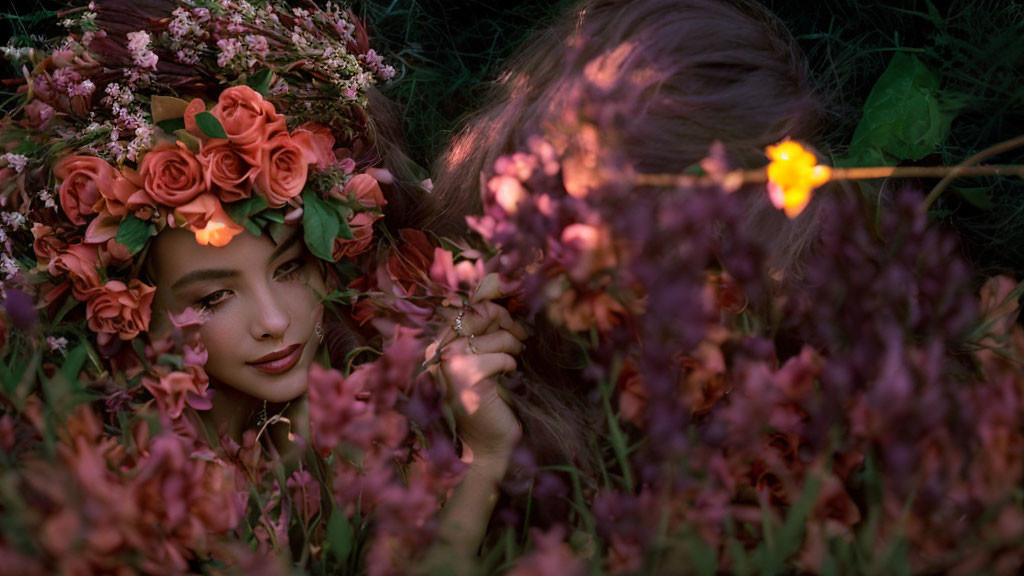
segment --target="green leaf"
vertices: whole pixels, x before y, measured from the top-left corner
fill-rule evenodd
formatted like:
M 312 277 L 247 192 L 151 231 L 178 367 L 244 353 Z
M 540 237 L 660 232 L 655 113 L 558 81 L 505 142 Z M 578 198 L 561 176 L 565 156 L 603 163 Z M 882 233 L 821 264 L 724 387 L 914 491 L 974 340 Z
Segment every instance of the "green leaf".
M 348 220 L 354 212 L 345 202 L 333 197 L 328 197 L 323 201 L 326 207 L 330 209 L 333 213 L 338 222 L 338 231 L 336 236 L 345 239 L 352 239 L 354 237 L 348 224 Z
M 258 237 L 262 235 L 262 230 L 258 223 L 252 219 L 246 219 L 242 224 L 251 234 Z
M 252 215 L 259 213 L 268 207 L 267 200 L 263 197 L 258 195 L 254 195 L 245 199 L 223 205 L 225 211 L 232 220 L 237 223 L 244 226 Z
M 340 230 L 340 224 L 336 212 L 325 201 L 321 199 L 315 191 L 307 190 L 302 195 L 304 208 L 303 217 L 304 238 L 307 246 L 314 255 L 323 260 L 332 261 L 333 242 Z
M 347 239 L 353 239 L 354 235 L 351 230 L 346 218 L 339 218 L 338 222 L 339 228 L 338 232 L 336 237 Z
M 115 240 L 119 243 L 125 246 L 129 251 L 133 255 L 137 254 L 145 245 L 154 230 L 152 225 L 130 214 L 119 224 Z
M 267 210 L 269 211 L 261 212 L 260 216 L 270 222 L 279 223 L 283 224 L 285 222 L 284 216 L 280 211 L 276 210 Z
M 864 105 L 863 115 L 853 135 L 845 165 L 891 164 L 904 160 L 918 160 L 936 150 L 947 138 L 954 113 L 940 101 L 940 82 L 938 76 L 930 70 L 914 55 L 898 52 L 875 84 Z
M 79 378 L 79 374 L 87 358 L 87 351 L 85 343 L 81 343 L 68 353 L 59 372 L 66 382 L 77 382 Z
M 343 565 L 351 552 L 353 536 L 351 527 L 341 510 L 334 509 L 327 526 L 327 536 L 330 550 L 339 565 Z
M 246 84 L 251 88 L 262 95 L 266 96 L 269 90 L 273 77 L 271 70 L 267 68 L 264 68 L 255 73 L 247 80 Z
M 227 139 L 227 135 L 218 119 L 211 112 L 205 111 L 197 114 L 195 117 L 196 122 L 200 130 L 206 135 L 212 138 L 223 139 Z
M 185 130 L 185 123 L 183 118 L 177 118 L 173 119 L 165 120 L 156 123 L 160 129 L 169 134 L 173 134 L 179 130 Z
M 995 207 L 993 202 L 988 193 L 989 188 L 981 187 L 975 187 L 971 188 L 954 188 L 954 191 L 967 202 L 977 208 L 986 211 L 991 211 Z

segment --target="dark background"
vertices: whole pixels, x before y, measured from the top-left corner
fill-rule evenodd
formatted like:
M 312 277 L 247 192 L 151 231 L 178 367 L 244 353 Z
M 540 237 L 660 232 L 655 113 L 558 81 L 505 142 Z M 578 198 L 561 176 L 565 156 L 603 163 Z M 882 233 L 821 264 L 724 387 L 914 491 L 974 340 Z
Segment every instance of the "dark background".
M 789 26 L 806 54 L 823 99 L 828 103 L 830 124 L 826 140 L 827 154 L 841 156 L 859 119 L 864 101 L 895 50 L 911 51 L 942 78 L 942 99 L 955 113 L 951 135 L 940 151 L 923 163 L 955 163 L 992 144 L 1024 133 L 1024 0 L 995 0 L 932 2 L 917 0 L 886 2 L 867 0 L 765 0 L 766 4 Z M 399 77 L 384 90 L 403 107 L 409 153 L 423 166 L 429 166 L 458 126 L 459 118 L 479 105 L 486 83 L 496 78 L 504 62 L 533 30 L 541 27 L 570 2 L 530 0 L 515 3 L 497 4 L 474 0 L 359 0 L 352 7 L 368 25 L 374 45 L 399 69 Z M 971 181 L 968 186 L 988 186 L 992 207 L 978 207 L 953 194 L 945 194 L 932 210 L 937 220 L 960 231 L 966 252 L 983 273 L 1010 271 L 1024 277 L 1024 188 L 1018 179 Z M 58 9 L 66 4 L 42 0 L 0 0 L 0 12 L 25 16 L 41 9 Z M 6 44 L 10 34 L 24 32 L 21 22 L 8 18 L 0 23 L 0 44 Z M 59 34 L 58 28 L 39 21 L 34 28 L 44 34 Z M 1024 162 L 1021 152 L 994 159 L 1001 163 Z M 11 77 L 15 72 L 4 63 L 3 77 Z

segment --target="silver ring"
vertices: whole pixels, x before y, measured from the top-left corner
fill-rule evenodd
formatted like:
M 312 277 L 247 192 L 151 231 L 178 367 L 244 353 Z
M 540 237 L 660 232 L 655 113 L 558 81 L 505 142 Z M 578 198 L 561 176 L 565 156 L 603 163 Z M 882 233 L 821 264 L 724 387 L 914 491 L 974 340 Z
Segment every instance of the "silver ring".
M 461 337 L 466 337 L 467 335 L 464 328 L 463 322 L 463 318 L 465 314 L 465 308 L 458 313 L 455 319 L 453 324 L 453 328 L 456 334 Z
M 479 353 L 478 349 L 474 345 L 475 334 L 470 334 L 467 336 L 468 342 L 468 347 L 471 353 L 475 355 Z

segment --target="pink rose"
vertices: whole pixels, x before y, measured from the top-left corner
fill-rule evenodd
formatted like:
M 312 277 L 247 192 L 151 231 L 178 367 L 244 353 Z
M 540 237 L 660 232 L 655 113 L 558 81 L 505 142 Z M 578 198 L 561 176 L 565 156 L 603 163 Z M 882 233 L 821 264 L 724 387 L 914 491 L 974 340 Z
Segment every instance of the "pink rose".
M 266 198 L 270 207 L 276 208 L 282 206 L 290 199 L 301 193 L 307 179 L 309 159 L 313 153 L 308 147 L 309 143 L 295 140 L 285 132 L 275 136 L 263 145 L 260 164 L 260 170 L 255 183 L 256 191 Z
M 118 175 L 117 170 L 104 160 L 90 156 L 66 156 L 59 161 L 54 170 L 55 175 L 62 180 L 59 192 L 60 205 L 71 222 L 77 225 L 84 225 L 86 221 L 85 217 L 99 212 L 103 198 L 112 193 L 114 182 Z
M 350 239 L 335 238 L 331 256 L 336 262 L 346 257 L 352 258 L 367 251 L 370 247 L 373 239 L 373 223 L 382 216 L 361 212 L 356 214 L 348 223 L 354 237 Z
M 273 105 L 264 99 L 262 95 L 247 86 L 234 86 L 223 91 L 216 106 L 210 111 L 220 122 L 230 142 L 238 146 L 242 154 L 248 158 L 251 164 L 256 164 L 260 156 L 261 144 L 275 135 L 287 130 L 284 116 L 276 113 Z
M 98 246 L 81 244 L 75 244 L 59 252 L 54 258 L 50 259 L 47 265 L 49 273 L 53 276 L 58 276 L 63 273 L 67 273 L 72 285 L 72 292 L 78 301 L 86 301 L 92 291 L 100 287 L 100 278 L 98 269 L 101 265 Z
M 367 208 L 380 208 L 387 204 L 377 180 L 366 174 L 358 174 L 351 179 L 345 186 L 343 193 L 344 196 L 353 198 L 361 205 Z
M 168 144 L 156 146 L 145 155 L 140 166 L 140 174 L 143 180 L 145 190 L 157 203 L 172 207 L 177 207 L 189 202 L 205 190 L 202 168 L 195 156 L 180 141 L 177 146 Z
M 248 162 L 242 154 L 229 142 L 222 140 L 212 140 L 203 146 L 198 158 L 203 170 L 204 182 L 208 190 L 212 192 L 223 202 L 231 202 L 250 197 L 253 184 L 259 169 Z
M 329 128 L 312 122 L 301 125 L 291 133 L 292 138 L 300 142 L 305 149 L 312 153 L 308 159 L 311 164 L 315 164 L 319 170 L 324 170 L 331 166 L 339 163 L 333 151 L 335 139 Z
M 128 284 L 115 280 L 107 281 L 104 285 L 90 293 L 86 308 L 87 324 L 90 330 L 98 334 L 98 339 L 101 347 L 110 341 L 115 335 L 122 340 L 130 340 L 136 337 L 140 332 L 148 330 L 152 303 L 156 287 L 147 285 L 135 278 Z

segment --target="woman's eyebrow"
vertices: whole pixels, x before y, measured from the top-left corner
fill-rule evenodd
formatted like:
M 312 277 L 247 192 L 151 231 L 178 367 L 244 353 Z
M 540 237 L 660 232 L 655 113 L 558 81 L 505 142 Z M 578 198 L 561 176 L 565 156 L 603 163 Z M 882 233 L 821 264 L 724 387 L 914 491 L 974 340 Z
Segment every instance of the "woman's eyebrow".
M 294 233 L 277 247 L 268 259 L 268 263 L 272 262 L 294 245 L 301 239 L 301 235 L 298 232 Z
M 190 272 L 186 274 L 176 281 L 171 287 L 172 291 L 177 291 L 189 284 L 201 281 L 234 278 L 239 276 L 238 270 L 214 269 L 204 269 Z

